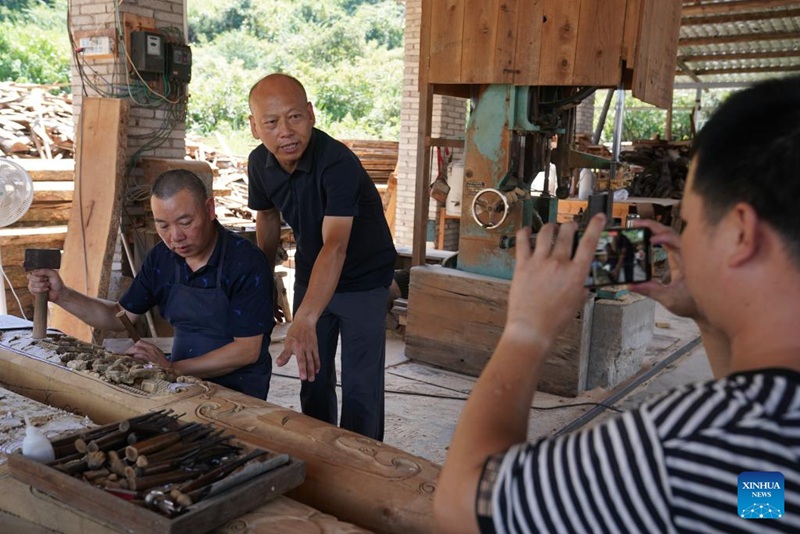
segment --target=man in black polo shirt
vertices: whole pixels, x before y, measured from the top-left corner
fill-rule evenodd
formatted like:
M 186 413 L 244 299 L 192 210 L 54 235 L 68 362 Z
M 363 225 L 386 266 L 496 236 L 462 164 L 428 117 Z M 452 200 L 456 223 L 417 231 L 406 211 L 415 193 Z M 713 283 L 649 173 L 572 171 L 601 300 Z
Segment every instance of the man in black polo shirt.
M 257 211 L 257 233 L 259 245 L 269 260 L 274 261 L 280 236 L 281 216 L 292 227 L 297 244 L 293 323 L 287 333 L 284 350 L 277 360 L 279 366 L 285 365 L 292 356 L 296 356 L 301 382 L 301 404 L 303 413 L 337 425 L 337 410 L 335 357 L 339 335 L 342 339 L 342 403 L 341 426 L 377 440 L 383 440 L 384 410 L 385 313 L 389 286 L 392 280 L 396 253 L 377 190 L 358 159 L 347 147 L 314 127 L 314 111 L 300 82 L 289 76 L 273 73 L 256 83 L 249 94 L 251 132 L 262 144 L 251 152 L 249 160 L 249 207 Z
M 175 330 L 171 355 L 168 359 L 156 345 L 140 340 L 126 352 L 134 356 L 172 370 L 179 375 L 190 375 L 205 379 L 258 398 L 266 400 L 271 372 L 269 340 L 273 325 L 272 312 L 273 279 L 266 259 L 255 245 L 225 229 L 216 221 L 213 198 L 209 197 L 201 178 L 186 170 L 171 170 L 159 176 L 152 186 L 151 204 L 157 231 L 162 241 L 150 251 L 132 285 L 118 303 L 87 296 L 65 286 L 55 270 L 38 270 L 31 273 L 28 287 L 32 293 L 48 291 L 50 300 L 95 328 L 120 331 L 124 327 L 116 315 L 123 308 L 132 321 L 156 305 Z

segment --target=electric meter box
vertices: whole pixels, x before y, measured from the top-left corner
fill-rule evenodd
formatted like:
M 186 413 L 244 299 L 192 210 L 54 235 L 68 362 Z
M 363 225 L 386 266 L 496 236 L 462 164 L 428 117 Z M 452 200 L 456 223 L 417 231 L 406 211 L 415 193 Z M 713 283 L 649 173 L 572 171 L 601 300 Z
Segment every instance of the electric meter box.
M 167 75 L 170 80 L 188 83 L 191 79 L 192 54 L 190 46 L 172 43 L 167 43 L 166 47 L 167 53 Z
M 130 33 L 130 54 L 131 62 L 138 72 L 142 73 L 161 74 L 165 72 L 165 40 L 163 35 L 158 33 L 145 31 L 135 31 Z

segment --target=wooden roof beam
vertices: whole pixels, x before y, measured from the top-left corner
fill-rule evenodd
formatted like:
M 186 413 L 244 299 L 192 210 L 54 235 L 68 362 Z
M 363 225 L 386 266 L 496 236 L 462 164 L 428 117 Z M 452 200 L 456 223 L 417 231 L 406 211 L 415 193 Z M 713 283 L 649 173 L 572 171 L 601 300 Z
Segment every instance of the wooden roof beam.
M 786 7 L 787 3 L 786 0 L 733 0 L 725 2 L 702 4 L 696 2 L 692 3 L 684 3 L 682 10 L 682 17 L 708 15 L 727 14 L 736 13 L 747 10 L 758 11 L 763 11 L 767 9 L 778 7 Z
M 686 62 L 721 61 L 746 60 L 772 59 L 800 57 L 800 50 L 783 50 L 780 51 L 744 52 L 718 53 L 706 54 L 689 54 L 679 56 L 679 60 Z
M 678 58 L 677 63 L 677 73 L 682 74 L 687 76 L 694 81 L 698 83 L 702 83 L 702 81 L 692 69 L 680 58 Z
M 731 23 L 757 21 L 800 17 L 800 7 L 787 10 L 776 10 L 757 12 L 738 13 L 732 14 L 708 15 L 688 17 L 683 12 L 681 22 L 681 26 L 687 26 L 710 25 Z
M 755 41 L 793 40 L 800 39 L 800 32 L 796 31 L 790 32 L 756 33 L 733 35 L 723 35 L 707 37 L 685 38 L 679 38 L 678 47 L 699 46 L 732 43 L 749 43 Z
M 697 76 L 736 74 L 750 74 L 759 73 L 782 72 L 800 72 L 800 65 L 793 65 L 789 66 L 777 66 L 757 67 L 735 68 L 727 69 L 723 68 L 717 69 L 698 69 L 694 71 Z M 677 71 L 677 75 L 685 75 L 681 71 Z

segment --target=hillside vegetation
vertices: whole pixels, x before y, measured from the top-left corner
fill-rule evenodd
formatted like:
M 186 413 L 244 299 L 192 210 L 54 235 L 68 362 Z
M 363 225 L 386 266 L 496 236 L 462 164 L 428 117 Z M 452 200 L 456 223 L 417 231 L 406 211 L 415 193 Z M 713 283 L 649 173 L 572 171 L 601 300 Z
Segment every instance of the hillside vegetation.
M 247 94 L 253 83 L 266 74 L 278 71 L 293 74 L 304 83 L 317 112 L 318 123 L 332 134 L 340 137 L 396 140 L 399 132 L 403 55 L 404 5 L 395 0 L 189 0 L 189 41 L 194 55 L 187 121 L 189 132 L 202 136 L 221 134 L 236 148 L 249 141 Z M 67 0 L 5 0 L 0 7 L 0 80 L 46 84 L 63 84 L 69 91 L 70 73 L 70 46 L 66 24 Z

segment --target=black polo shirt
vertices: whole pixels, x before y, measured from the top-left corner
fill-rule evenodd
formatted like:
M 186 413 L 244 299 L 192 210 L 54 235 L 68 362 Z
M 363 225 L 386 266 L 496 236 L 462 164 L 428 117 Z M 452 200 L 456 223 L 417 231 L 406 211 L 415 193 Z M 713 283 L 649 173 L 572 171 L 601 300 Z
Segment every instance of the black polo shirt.
M 256 210 L 279 209 L 285 221 L 292 227 L 297 244 L 296 259 L 296 283 L 307 286 L 314 263 L 323 245 L 322 224 L 324 216 L 353 216 L 353 223 L 341 276 L 336 291 L 341 292 L 366 291 L 380 287 L 388 287 L 392 281 L 396 252 L 384 214 L 380 195 L 355 154 L 343 144 L 315 128 L 305 151 L 291 176 L 283 169 L 273 155 L 262 144 L 251 152 L 248 165 L 249 183 L 249 208 Z
M 172 251 L 162 242 L 152 248 L 129 289 L 119 301 L 122 307 L 135 314 L 142 314 L 157 305 L 164 315 L 164 307 L 176 280 L 175 272 L 177 265 L 182 285 L 198 288 L 215 288 L 222 248 L 222 232 L 225 232 L 225 261 L 220 282 L 230 302 L 228 309 L 217 310 L 221 324 L 227 324 L 233 337 L 249 337 L 261 334 L 266 335 L 262 347 L 262 357 L 268 357 L 269 339 L 274 324 L 272 307 L 273 283 L 271 271 L 263 252 L 250 241 L 223 228 L 219 222 L 215 221 L 215 226 L 219 234 L 215 248 L 206 265 L 193 273 L 188 266 L 185 259 Z

